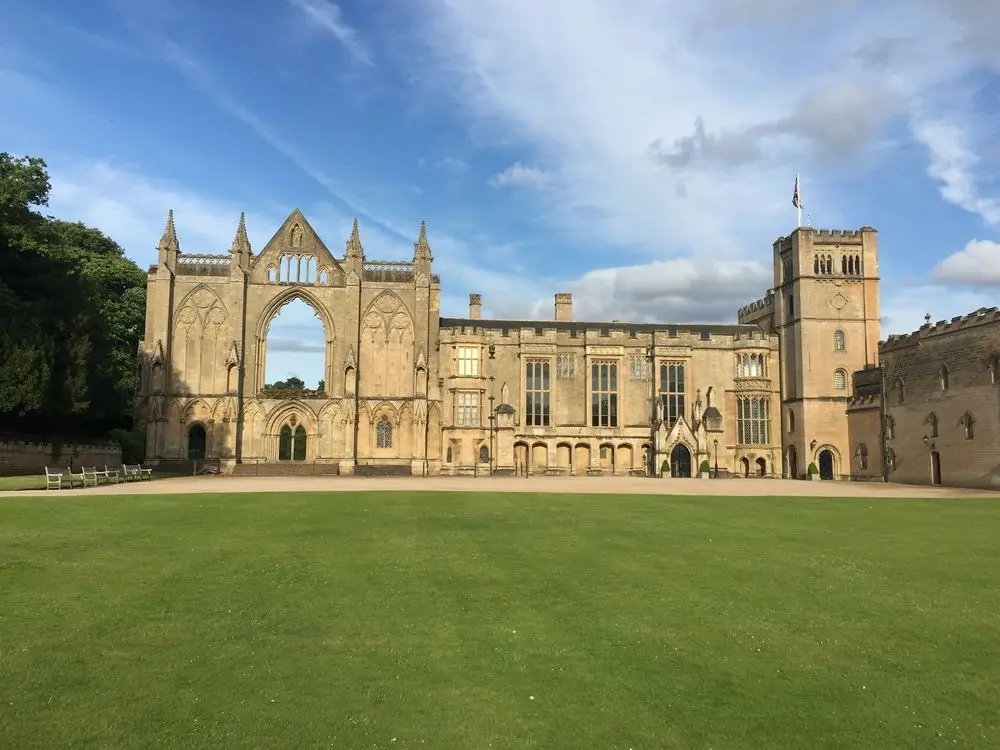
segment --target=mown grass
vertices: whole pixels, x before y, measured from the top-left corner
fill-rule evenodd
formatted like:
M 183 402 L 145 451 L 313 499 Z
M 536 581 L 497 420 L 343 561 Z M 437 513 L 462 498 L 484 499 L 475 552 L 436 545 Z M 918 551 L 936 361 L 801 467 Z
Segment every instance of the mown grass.
M 357 493 L 110 497 L 54 495 L 0 500 L 0 747 L 346 748 L 912 748 L 1000 746 L 1000 507 L 989 500 L 891 501 L 498 494 Z

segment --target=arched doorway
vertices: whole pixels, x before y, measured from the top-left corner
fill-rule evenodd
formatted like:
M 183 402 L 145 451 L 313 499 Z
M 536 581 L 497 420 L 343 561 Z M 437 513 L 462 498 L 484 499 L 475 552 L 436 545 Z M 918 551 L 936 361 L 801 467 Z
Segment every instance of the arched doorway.
M 762 456 L 756 460 L 757 471 L 758 475 L 763 478 L 766 474 L 766 461 Z
M 279 461 L 304 461 L 306 458 L 307 444 L 307 438 L 305 429 L 301 424 L 294 428 L 287 424 L 281 428 L 279 435 L 279 444 L 278 457 Z
M 194 423 L 189 427 L 187 445 L 187 458 L 190 460 L 200 460 L 205 458 L 207 447 L 207 434 L 204 426 L 200 423 Z
M 819 453 L 819 474 L 821 480 L 830 480 L 834 479 L 834 457 L 832 451 L 825 449 Z
M 741 472 L 743 477 L 749 477 L 750 473 L 750 463 L 748 458 L 743 457 L 740 462 L 741 468 Z
M 797 454 L 794 446 L 789 446 L 787 453 L 787 473 L 788 478 L 797 479 L 798 477 L 797 458 Z
M 677 478 L 690 478 L 692 475 L 692 459 L 690 451 L 685 444 L 678 444 L 672 450 L 670 456 L 670 462 L 671 476 Z
M 942 485 L 940 453 L 934 450 L 931 454 L 932 482 L 933 485 Z

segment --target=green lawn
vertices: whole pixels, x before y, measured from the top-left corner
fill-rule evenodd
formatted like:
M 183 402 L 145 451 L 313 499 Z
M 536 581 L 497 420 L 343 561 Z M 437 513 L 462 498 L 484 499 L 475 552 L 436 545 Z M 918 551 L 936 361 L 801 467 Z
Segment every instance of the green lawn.
M 396 493 L 103 497 L 54 495 L 0 500 L 0 748 L 420 748 L 465 749 L 870 748 L 1000 748 L 1000 504 L 986 500 L 900 501 Z
M 0 477 L 0 491 L 12 491 L 46 489 L 46 479 L 44 474 L 42 475 L 6 476 Z M 3 518 L 2 512 L 0 512 L 0 519 Z

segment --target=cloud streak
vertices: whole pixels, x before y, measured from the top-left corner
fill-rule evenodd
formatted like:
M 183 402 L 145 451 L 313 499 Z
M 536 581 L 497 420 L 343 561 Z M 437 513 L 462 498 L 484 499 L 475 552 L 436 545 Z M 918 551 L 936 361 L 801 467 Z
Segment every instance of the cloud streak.
M 325 0 L 287 0 L 289 4 L 302 13 L 306 20 L 311 26 L 331 35 L 350 53 L 353 58 L 367 65 L 373 65 L 367 50 L 360 40 L 360 36 L 357 30 L 348 25 L 343 19 L 343 13 L 339 6 Z

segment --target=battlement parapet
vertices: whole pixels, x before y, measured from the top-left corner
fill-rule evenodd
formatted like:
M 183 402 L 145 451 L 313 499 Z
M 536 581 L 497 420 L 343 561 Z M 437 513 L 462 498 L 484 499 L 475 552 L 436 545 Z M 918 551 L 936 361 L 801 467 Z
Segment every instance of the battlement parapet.
M 879 353 L 885 353 L 919 345 L 921 340 L 949 334 L 980 325 L 992 323 L 1000 323 L 1000 308 L 996 307 L 978 309 L 964 316 L 956 316 L 949 320 L 940 320 L 931 325 L 929 313 L 925 319 L 925 324 L 915 331 L 905 334 L 890 335 L 887 339 L 879 343 Z
M 742 320 L 746 316 L 755 313 L 764 311 L 768 312 L 773 310 L 774 298 L 774 290 L 772 289 L 767 292 L 765 296 L 743 307 L 738 310 L 738 320 Z

